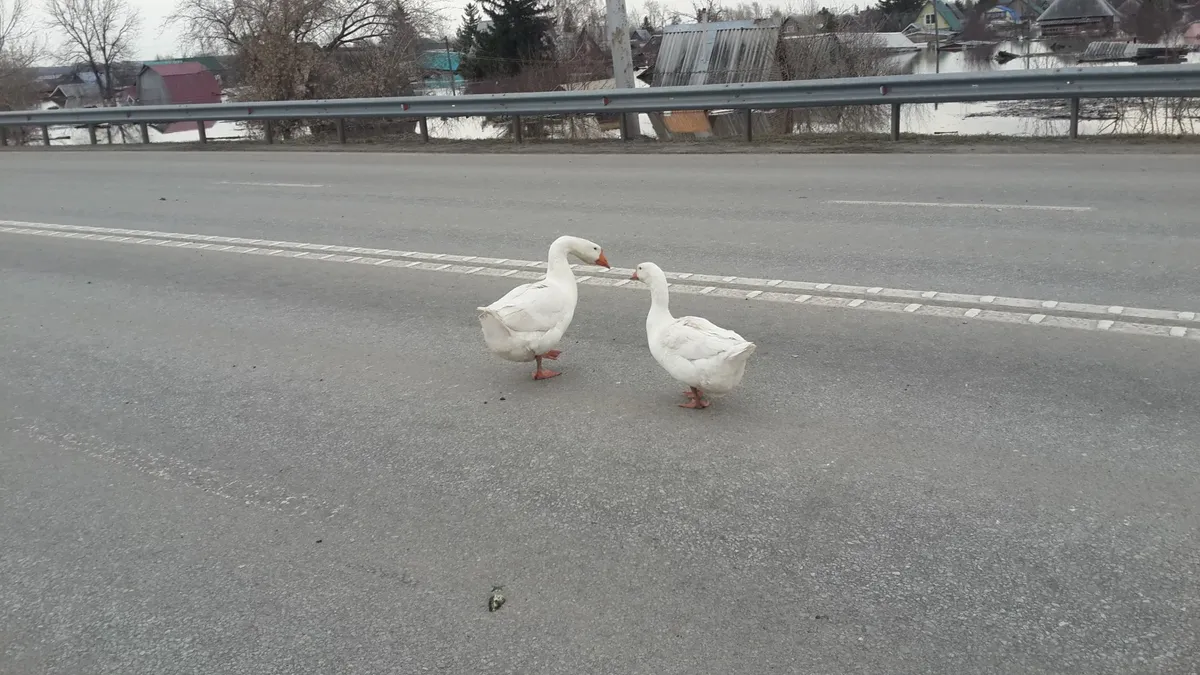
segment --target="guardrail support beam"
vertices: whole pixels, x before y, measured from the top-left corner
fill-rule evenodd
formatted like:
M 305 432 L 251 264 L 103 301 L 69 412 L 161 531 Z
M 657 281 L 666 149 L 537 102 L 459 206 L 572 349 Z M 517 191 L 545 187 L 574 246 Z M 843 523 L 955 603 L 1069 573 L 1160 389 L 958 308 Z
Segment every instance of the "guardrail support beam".
M 47 125 L 42 125 L 41 129 L 43 136 L 43 144 L 46 146 L 51 146 L 51 140 L 49 128 Z
M 745 139 L 747 143 L 752 143 L 754 139 L 753 128 L 754 110 L 749 108 L 745 110 Z
M 88 130 L 89 140 L 91 145 L 97 145 L 98 141 L 97 140 L 96 125 L 88 125 Z
M 206 126 L 204 121 L 198 121 L 197 126 L 199 134 L 199 142 L 206 145 L 207 141 Z
M 264 131 L 267 144 L 274 144 L 274 126 L 271 121 L 267 121 L 264 125 Z
M 426 117 L 423 116 L 419 118 L 419 129 L 421 137 L 423 143 L 429 143 L 430 139 L 428 127 L 428 121 Z
M 523 124 L 521 116 L 517 115 L 512 117 L 512 127 L 514 142 L 519 144 L 523 142 Z
M 141 135 L 141 139 L 143 144 L 150 144 L 149 129 L 149 124 L 144 122 L 139 124 L 140 131 Z
M 0 127 L 0 147 L 6 147 L 8 144 L 8 131 L 7 127 Z
M 346 124 L 344 118 L 337 118 L 336 123 L 337 136 L 339 144 L 346 144 L 347 142 Z
M 899 141 L 901 133 L 901 104 L 897 103 L 893 103 L 891 106 L 891 125 L 890 136 L 892 141 Z
M 1080 104 L 1081 102 L 1079 98 L 1070 98 L 1070 108 L 1069 139 L 1078 139 L 1078 133 L 1080 113 Z

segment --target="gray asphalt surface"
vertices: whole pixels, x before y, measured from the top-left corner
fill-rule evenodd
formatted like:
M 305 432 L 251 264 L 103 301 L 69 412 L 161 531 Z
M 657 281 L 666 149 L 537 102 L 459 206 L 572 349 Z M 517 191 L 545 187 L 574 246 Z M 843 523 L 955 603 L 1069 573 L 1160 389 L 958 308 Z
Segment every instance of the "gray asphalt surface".
M 743 389 L 701 413 L 677 409 L 680 387 L 656 366 L 645 347 L 643 294 L 585 287 L 556 380 L 532 383 L 529 370 L 485 354 L 472 308 L 507 291 L 512 280 L 0 234 L 0 451 L 0 673 L 572 673 L 1188 673 L 1197 671 L 1200 547 L 1197 362 L 1191 341 L 758 304 L 694 296 L 676 297 L 673 307 L 737 329 L 759 345 Z M 493 585 L 509 599 L 494 615 L 484 608 Z
M 566 231 L 597 239 L 612 251 L 661 261 L 667 268 L 711 273 L 1196 310 L 1200 291 L 1200 227 L 1195 214 L 1194 157 L 1121 155 L 1022 156 L 814 155 L 767 156 L 393 155 L 321 153 L 25 153 L 0 153 L 0 198 L 7 219 L 309 241 L 503 257 L 535 258 L 543 242 Z M 1092 212 L 829 204 L 837 200 L 858 200 L 1092 207 Z M 285 187 L 234 183 L 279 183 L 322 187 Z

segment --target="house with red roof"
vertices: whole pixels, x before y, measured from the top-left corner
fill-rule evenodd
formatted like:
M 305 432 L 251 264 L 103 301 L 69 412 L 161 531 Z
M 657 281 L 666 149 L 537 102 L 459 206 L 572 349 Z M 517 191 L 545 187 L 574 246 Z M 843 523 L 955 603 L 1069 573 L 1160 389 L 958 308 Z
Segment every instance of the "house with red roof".
M 217 103 L 221 102 L 221 84 L 217 77 L 202 64 L 194 61 L 188 62 L 144 64 L 137 77 L 137 97 L 139 105 L 175 105 Z M 195 129 L 195 123 L 175 123 L 162 130 L 166 134 L 178 129 Z M 212 126 L 210 121 L 206 126 Z

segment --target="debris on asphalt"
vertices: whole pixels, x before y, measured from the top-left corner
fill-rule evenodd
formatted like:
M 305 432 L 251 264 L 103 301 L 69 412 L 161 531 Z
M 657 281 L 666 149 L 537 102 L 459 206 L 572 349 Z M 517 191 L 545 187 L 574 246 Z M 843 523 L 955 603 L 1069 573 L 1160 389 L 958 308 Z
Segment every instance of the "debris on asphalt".
M 502 607 L 506 600 L 504 596 L 501 592 L 502 588 L 500 587 L 493 587 L 492 591 L 489 597 L 488 604 L 488 608 L 489 612 L 494 612 L 498 610 Z

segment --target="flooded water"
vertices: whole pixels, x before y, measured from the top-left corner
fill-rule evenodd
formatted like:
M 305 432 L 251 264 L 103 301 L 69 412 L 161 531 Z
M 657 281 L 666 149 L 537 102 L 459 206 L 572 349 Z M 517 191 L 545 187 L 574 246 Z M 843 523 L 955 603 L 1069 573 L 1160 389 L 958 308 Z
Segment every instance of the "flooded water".
M 1067 100 L 1038 102 L 1006 102 L 911 105 L 902 107 L 902 130 L 907 133 L 968 135 L 1035 136 L 1066 136 L 1069 128 L 1069 112 Z M 923 74 L 1004 71 L 1107 66 L 1138 67 L 1127 63 L 1078 63 L 1078 51 L 1052 53 L 1049 42 L 1034 40 L 1011 40 L 987 46 L 950 52 L 936 51 L 931 47 L 891 58 L 899 74 Z M 1135 106 L 1119 105 L 1112 101 L 1084 101 L 1081 106 L 1080 133 L 1084 135 L 1191 133 L 1200 132 L 1200 101 L 1193 109 L 1190 101 L 1181 108 L 1179 103 L 1153 102 Z M 474 118 L 430 121 L 430 132 L 433 137 L 460 139 L 493 138 L 506 134 L 507 129 Z M 815 126 L 815 130 L 828 132 L 865 130 L 886 133 L 890 124 L 886 111 L 881 111 L 877 122 L 864 129 L 840 129 L 831 125 Z M 618 137 L 618 132 L 595 128 L 582 130 L 590 137 Z M 655 135 L 647 115 L 641 115 L 641 133 L 648 136 Z M 1002 64 L 995 59 L 1002 50 L 1018 57 Z M 1200 54 L 1191 53 L 1187 62 L 1200 63 Z
M 905 133 L 1020 136 L 1066 136 L 1069 127 L 1067 101 L 1009 102 L 908 105 L 902 108 L 902 129 Z M 899 74 L 922 74 L 1027 70 L 1082 66 L 1137 66 L 1130 64 L 1079 64 L 1077 52 L 1052 53 L 1049 42 L 1033 40 L 1015 40 L 955 52 L 935 51 L 931 47 L 891 58 Z M 1080 133 L 1084 135 L 1125 134 L 1188 134 L 1200 132 L 1200 102 L 1151 102 L 1134 105 L 1084 100 L 1081 107 Z M 504 121 L 489 122 L 481 118 L 429 119 L 429 131 L 432 138 L 465 140 L 506 137 L 510 130 Z M 593 119 L 577 120 L 568 130 L 553 132 L 553 137 L 618 138 L 620 133 L 610 128 L 601 129 Z M 841 128 L 830 125 L 814 125 L 814 131 L 873 131 L 885 134 L 889 124 L 885 110 L 864 128 Z M 233 140 L 247 136 L 242 124 L 221 123 L 207 134 L 210 139 Z M 54 144 L 88 143 L 88 136 L 85 129 L 54 128 Z M 152 133 L 152 142 L 197 142 L 198 131 L 189 130 L 176 133 Z M 655 136 L 648 115 L 638 115 L 642 135 Z M 1002 64 L 996 61 L 996 55 L 1003 51 L 1018 57 Z M 1190 53 L 1186 61 L 1200 64 L 1200 53 Z M 450 96 L 450 90 L 431 90 L 429 95 Z M 114 142 L 139 142 L 127 134 L 125 138 L 117 137 Z M 649 86 L 638 81 L 639 88 Z
M 1067 135 L 1069 126 L 1067 102 L 1063 101 L 1015 103 L 1011 102 L 970 103 L 906 106 L 902 118 L 903 131 L 930 134 L 987 134 L 1029 136 Z M 902 74 L 921 74 L 1028 70 L 1070 67 L 1138 67 L 1128 63 L 1077 63 L 1078 53 L 1051 53 L 1049 41 L 1019 40 L 955 52 L 934 52 L 931 48 L 894 58 Z M 1121 133 L 1194 133 L 1200 130 L 1196 116 L 1200 111 L 1167 109 L 1170 105 L 1161 103 L 1154 109 L 1118 110 L 1111 103 L 1084 100 L 1081 106 L 1080 133 L 1086 135 Z M 996 55 L 1002 51 L 1017 55 L 1016 59 L 1003 64 L 996 62 Z M 1190 53 L 1186 61 L 1200 64 L 1200 54 Z

